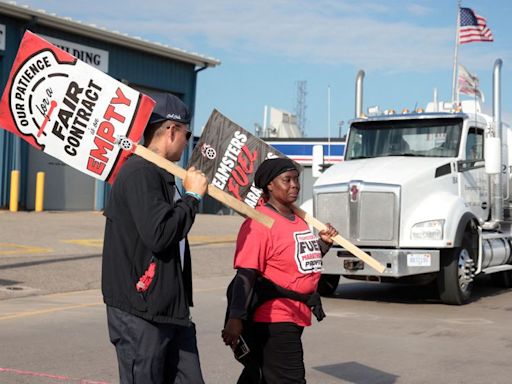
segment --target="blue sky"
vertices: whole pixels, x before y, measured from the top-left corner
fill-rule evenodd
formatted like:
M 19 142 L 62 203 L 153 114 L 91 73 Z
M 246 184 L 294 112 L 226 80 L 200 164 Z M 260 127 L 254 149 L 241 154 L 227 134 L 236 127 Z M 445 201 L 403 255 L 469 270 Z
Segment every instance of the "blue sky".
M 62 0 L 21 0 L 17 3 L 121 32 L 219 59 L 221 66 L 200 72 L 196 103 L 195 130 L 199 132 L 214 108 L 253 133 L 254 123 L 262 124 L 264 105 L 295 112 L 297 96 L 297 81 L 307 81 L 306 112 L 306 137 L 338 136 L 340 121 L 344 122 L 343 131 L 354 114 L 355 77 L 359 69 L 365 70 L 364 91 L 364 109 L 377 104 L 381 110 L 391 108 L 398 110 L 423 106 L 432 99 L 433 89 L 437 87 L 439 100 L 450 100 L 451 94 L 457 1 L 435 0 L 412 1 L 400 0 L 376 1 L 354 0 L 261 0 L 257 1 L 233 0 L 156 0 L 143 2 L 132 0 L 89 0 L 85 2 Z M 480 79 L 480 86 L 486 98 L 485 110 L 492 111 L 492 68 L 496 58 L 503 59 L 503 120 L 512 124 L 512 2 L 505 0 L 466 0 L 461 5 L 472 8 L 486 19 L 495 39 L 494 43 L 472 43 L 459 46 L 459 62 Z M 330 109 L 328 103 L 328 88 L 330 88 Z

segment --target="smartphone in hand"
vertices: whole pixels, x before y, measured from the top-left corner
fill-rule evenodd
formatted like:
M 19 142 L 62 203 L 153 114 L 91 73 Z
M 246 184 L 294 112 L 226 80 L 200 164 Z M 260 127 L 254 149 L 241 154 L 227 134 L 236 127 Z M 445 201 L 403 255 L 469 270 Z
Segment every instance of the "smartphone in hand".
M 240 335 L 238 339 L 237 345 L 233 348 L 233 350 L 235 358 L 239 360 L 250 352 L 250 349 L 247 344 L 243 337 Z

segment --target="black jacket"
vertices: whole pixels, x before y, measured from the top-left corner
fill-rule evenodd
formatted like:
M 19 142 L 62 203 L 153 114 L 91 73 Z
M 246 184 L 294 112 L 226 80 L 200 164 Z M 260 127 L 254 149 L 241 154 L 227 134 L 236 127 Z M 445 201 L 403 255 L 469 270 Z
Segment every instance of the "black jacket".
M 103 251 L 102 272 L 102 293 L 106 304 L 151 321 L 184 325 L 189 324 L 190 315 L 189 306 L 192 306 L 192 281 L 190 253 L 188 242 L 185 247 L 185 257 L 183 269 L 180 260 L 179 241 L 186 237 L 194 221 L 198 206 L 198 200 L 185 194 L 181 200 L 174 202 L 175 184 L 173 176 L 164 170 L 134 154 L 127 161 L 121 169 L 113 185 L 109 201 L 105 210 L 106 222 Z M 148 267 L 152 259 L 156 261 L 156 269 L 154 279 L 146 292 L 140 294 L 136 289 L 136 284 Z

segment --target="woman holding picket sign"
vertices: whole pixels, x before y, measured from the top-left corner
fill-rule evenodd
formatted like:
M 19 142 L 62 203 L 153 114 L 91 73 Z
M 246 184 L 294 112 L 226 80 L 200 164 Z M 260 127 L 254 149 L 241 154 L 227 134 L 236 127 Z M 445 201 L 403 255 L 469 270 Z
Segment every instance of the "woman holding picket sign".
M 299 171 L 291 160 L 282 158 L 264 160 L 255 174 L 255 185 L 263 190 L 265 203 L 256 209 L 276 220 L 270 229 L 251 219 L 246 220 L 239 231 L 234 263 L 237 273 L 228 289 L 228 309 L 222 337 L 225 344 L 232 347 L 238 360 L 246 366 L 237 383 L 296 384 L 306 382 L 301 337 L 304 327 L 311 325 L 311 311 L 320 320 L 325 316 L 322 310 L 319 296 L 316 292 L 322 265 L 322 257 L 332 245 L 331 237 L 337 236 L 337 231 L 330 225 L 316 237 L 310 230 L 306 222 L 294 214 L 292 207 L 299 194 Z M 248 347 L 242 344 L 247 341 Z

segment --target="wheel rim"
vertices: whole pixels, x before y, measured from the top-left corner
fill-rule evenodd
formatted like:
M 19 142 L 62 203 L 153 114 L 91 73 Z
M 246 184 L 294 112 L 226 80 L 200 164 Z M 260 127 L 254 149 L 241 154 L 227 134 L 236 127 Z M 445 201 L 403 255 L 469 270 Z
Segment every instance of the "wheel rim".
M 459 253 L 458 266 L 458 276 L 459 286 L 462 292 L 468 292 L 470 283 L 473 281 L 474 273 L 474 262 L 469 253 L 467 249 L 463 248 Z

